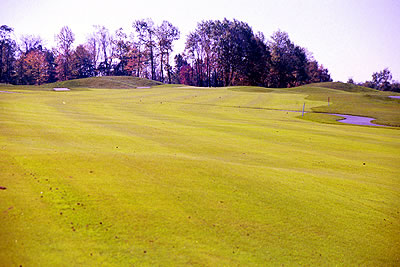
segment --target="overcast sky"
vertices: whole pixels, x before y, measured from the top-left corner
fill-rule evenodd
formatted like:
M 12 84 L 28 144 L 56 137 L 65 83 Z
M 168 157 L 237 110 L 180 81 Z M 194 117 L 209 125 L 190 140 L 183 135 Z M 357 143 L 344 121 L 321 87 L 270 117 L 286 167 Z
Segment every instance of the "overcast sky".
M 392 71 L 394 80 L 400 80 L 400 0 L 232 0 L 157 0 L 153 1 L 121 0 L 70 0 L 66 1 L 54 0 L 0 0 L 0 25 L 4 24 L 14 28 L 16 39 L 25 34 L 40 35 L 48 48 L 54 46 L 54 37 L 64 25 L 69 26 L 75 34 L 75 46 L 85 42 L 87 34 L 93 31 L 93 25 L 104 25 L 113 32 L 121 27 L 128 33 L 132 31 L 131 25 L 134 20 L 151 17 L 157 24 L 167 19 L 181 30 L 181 39 L 175 43 L 175 52 L 182 52 L 187 34 L 202 20 L 213 19 L 234 18 L 249 23 L 254 32 L 261 31 L 269 38 L 273 32 L 279 29 L 288 32 L 290 39 L 296 44 L 308 49 L 321 64 L 328 68 L 334 81 L 346 81 L 350 76 L 356 81 L 370 80 L 372 73 L 387 67 Z

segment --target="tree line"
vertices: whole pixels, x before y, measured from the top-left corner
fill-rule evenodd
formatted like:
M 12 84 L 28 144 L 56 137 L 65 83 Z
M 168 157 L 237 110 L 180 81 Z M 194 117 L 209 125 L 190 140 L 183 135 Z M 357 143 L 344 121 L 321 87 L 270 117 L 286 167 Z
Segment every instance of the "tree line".
M 156 27 L 151 19 L 135 20 L 132 26 L 137 37 L 133 39 L 133 32 L 130 37 L 121 28 L 112 34 L 106 27 L 98 25 L 94 26 L 94 31 L 87 37 L 87 42 L 74 48 L 75 36 L 69 27 L 64 26 L 56 36 L 57 47 L 50 49 L 44 47 L 42 39 L 38 36 L 28 35 L 22 36 L 19 43 L 12 38 L 13 29 L 6 25 L 0 26 L 0 82 L 4 83 L 38 85 L 45 83 L 97 76 L 111 76 L 109 75 L 142 77 L 172 83 L 172 68 L 170 64 L 170 57 L 172 50 L 172 42 L 178 39 L 180 34 L 179 30 L 166 20 Z
M 286 32 L 277 30 L 268 41 L 262 32 L 255 33 L 247 23 L 236 20 L 209 20 L 198 23 L 196 28 L 187 35 L 184 51 L 175 55 L 174 60 L 170 59 L 173 52 L 173 43 L 180 38 L 180 30 L 166 20 L 157 26 L 151 19 L 133 20 L 131 32 L 127 33 L 121 28 L 112 33 L 105 26 L 99 25 L 94 26 L 85 43 L 74 46 L 75 36 L 69 27 L 64 26 L 56 36 L 56 47 L 50 49 L 45 47 L 40 36 L 24 35 L 18 41 L 14 38 L 13 29 L 6 25 L 0 26 L 0 83 L 6 83 L 28 85 L 39 85 L 45 83 L 97 76 L 132 76 L 146 78 L 163 82 L 209 87 L 244 85 L 252 85 L 270 87 L 292 87 L 310 83 L 332 81 L 328 70 L 314 59 L 310 52 L 292 42 Z

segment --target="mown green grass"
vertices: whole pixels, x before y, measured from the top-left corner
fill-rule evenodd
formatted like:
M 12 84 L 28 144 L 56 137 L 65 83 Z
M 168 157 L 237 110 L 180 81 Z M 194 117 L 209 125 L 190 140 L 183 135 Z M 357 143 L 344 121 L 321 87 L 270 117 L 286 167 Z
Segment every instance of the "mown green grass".
M 302 88 L 274 90 L 266 93 L 246 88 L 242 91 L 224 88 L 204 89 L 169 86 L 130 90 L 96 90 L 61 92 L 27 91 L 17 94 L 0 94 L 0 185 L 8 188 L 0 191 L 0 266 L 73 266 L 192 265 L 209 266 L 246 265 L 337 265 L 392 266 L 400 264 L 400 171 L 398 165 L 400 158 L 400 131 L 395 128 L 384 128 L 322 123 L 298 118 L 299 114 L 279 110 L 301 110 L 304 101 L 308 112 L 326 105 L 323 88 Z M 385 102 L 370 100 L 359 92 L 345 92 L 353 97 L 372 102 L 381 117 L 389 109 Z M 337 105 L 336 96 L 343 94 L 340 90 L 325 89 L 334 94 L 332 107 Z

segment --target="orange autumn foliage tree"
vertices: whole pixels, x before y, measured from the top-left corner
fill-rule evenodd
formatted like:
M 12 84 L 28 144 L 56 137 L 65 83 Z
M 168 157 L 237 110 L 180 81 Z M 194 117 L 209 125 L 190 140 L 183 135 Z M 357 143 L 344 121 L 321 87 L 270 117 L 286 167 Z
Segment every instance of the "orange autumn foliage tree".
M 32 50 L 26 54 L 24 58 L 24 73 L 26 77 L 27 77 L 31 84 L 39 85 L 44 83 L 48 80 L 49 72 L 49 65 L 45 55 L 42 51 L 38 50 Z

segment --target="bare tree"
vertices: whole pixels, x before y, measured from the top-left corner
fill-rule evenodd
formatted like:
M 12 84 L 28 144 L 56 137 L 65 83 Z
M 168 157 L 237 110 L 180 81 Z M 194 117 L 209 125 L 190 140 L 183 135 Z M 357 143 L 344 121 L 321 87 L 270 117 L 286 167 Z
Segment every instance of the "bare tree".
M 117 62 L 113 62 L 113 65 L 114 75 L 128 75 L 126 68 L 131 53 L 132 47 L 132 45 L 128 38 L 127 34 L 124 32 L 122 28 L 119 28 L 115 33 L 114 37 L 112 41 L 113 58 Z
M 22 50 L 25 54 L 32 50 L 37 49 L 39 48 L 40 50 L 43 45 L 43 41 L 40 36 L 28 35 L 24 35 L 22 36 L 21 37 L 21 48 Z
M 139 41 L 144 44 L 149 53 L 149 56 L 151 68 L 151 79 L 154 80 L 156 79 L 155 66 L 155 50 L 156 46 L 155 41 L 155 33 L 154 22 L 150 19 L 144 19 L 140 20 L 136 20 L 133 24 L 133 26 L 138 34 Z
M 137 41 L 135 42 L 135 46 L 137 54 L 137 69 L 136 73 L 137 77 L 140 77 L 142 73 L 143 64 L 145 60 L 146 52 L 146 38 L 147 32 L 142 20 L 137 20 L 133 22 L 132 26 L 136 32 L 137 34 Z
M 96 32 L 94 34 L 95 39 L 97 43 L 99 50 L 99 56 L 98 58 L 100 62 L 98 66 L 98 69 L 102 74 L 107 76 L 110 75 L 111 69 L 111 63 L 113 54 L 112 45 L 112 37 L 108 29 L 104 26 L 99 25 L 95 25 Z
M 100 50 L 100 46 L 97 41 L 96 38 L 95 33 L 94 35 L 93 33 L 88 36 L 86 44 L 86 47 L 89 52 L 91 61 L 94 67 L 96 74 L 97 72 L 96 68 L 97 69 L 99 58 Z
M 57 62 L 58 64 L 57 69 L 57 73 L 60 80 L 66 80 L 71 78 L 71 63 L 72 49 L 72 45 L 75 39 L 74 35 L 70 28 L 66 26 L 64 26 L 56 37 L 58 51 Z
M 167 71 L 169 84 L 171 81 L 171 67 L 169 63 L 169 58 L 172 51 L 172 44 L 174 40 L 178 40 L 180 35 L 178 28 L 174 26 L 168 21 L 163 21 L 161 25 L 157 27 L 155 32 L 156 34 L 160 58 L 160 78 L 161 82 L 164 82 L 164 69 L 163 65 L 165 60 L 165 67 Z

